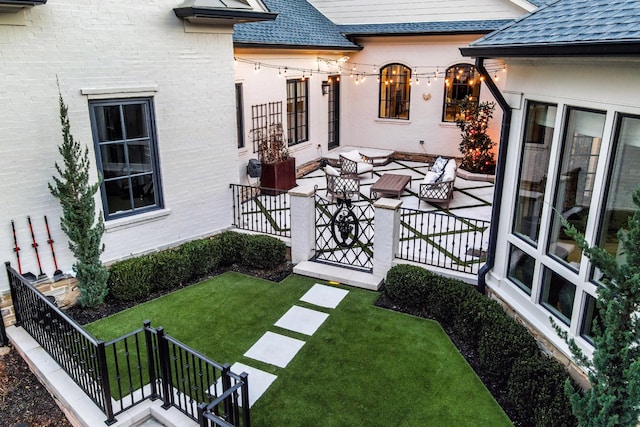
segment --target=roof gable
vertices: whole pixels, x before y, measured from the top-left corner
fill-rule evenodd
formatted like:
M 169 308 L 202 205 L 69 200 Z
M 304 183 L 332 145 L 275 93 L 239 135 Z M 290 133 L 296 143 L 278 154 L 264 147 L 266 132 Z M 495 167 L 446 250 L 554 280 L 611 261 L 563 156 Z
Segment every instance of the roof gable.
M 353 50 L 361 48 L 350 41 L 339 31 L 337 26 L 305 0 L 263 0 L 264 4 L 272 11 L 278 14 L 276 21 L 266 22 L 260 22 L 236 25 L 234 31 L 234 41 L 235 45 L 271 46 L 276 45 L 284 47 L 317 48 L 336 48 L 344 50 Z
M 534 50 L 538 50 L 538 56 L 579 55 L 599 55 L 640 54 L 640 0 L 558 0 L 473 43 L 467 49 L 463 49 L 464 54 L 480 56 L 501 50 L 503 54 L 511 54 L 532 55 Z

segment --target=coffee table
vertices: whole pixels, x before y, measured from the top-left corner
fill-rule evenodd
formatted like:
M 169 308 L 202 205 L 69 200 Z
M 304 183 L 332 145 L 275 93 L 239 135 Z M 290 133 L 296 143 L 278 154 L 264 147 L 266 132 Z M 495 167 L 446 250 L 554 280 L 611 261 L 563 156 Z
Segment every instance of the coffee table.
M 407 175 L 395 174 L 383 174 L 372 186 L 370 191 L 372 199 L 382 197 L 381 195 L 392 196 L 399 198 L 406 187 L 411 181 L 411 177 Z

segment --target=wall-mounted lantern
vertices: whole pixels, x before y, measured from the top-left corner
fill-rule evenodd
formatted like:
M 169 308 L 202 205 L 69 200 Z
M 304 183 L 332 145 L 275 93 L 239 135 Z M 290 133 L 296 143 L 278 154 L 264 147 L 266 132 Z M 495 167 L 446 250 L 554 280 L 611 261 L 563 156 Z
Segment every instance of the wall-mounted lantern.
M 322 84 L 322 94 L 325 95 L 329 94 L 330 85 L 328 81 L 323 81 Z

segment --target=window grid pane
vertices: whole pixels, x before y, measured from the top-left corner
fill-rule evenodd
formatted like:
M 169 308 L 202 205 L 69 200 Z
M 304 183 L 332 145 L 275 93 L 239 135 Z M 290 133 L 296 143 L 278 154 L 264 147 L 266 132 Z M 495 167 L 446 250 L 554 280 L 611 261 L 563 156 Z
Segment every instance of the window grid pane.
M 556 177 L 556 194 L 554 208 L 580 232 L 584 234 L 588 218 L 598 158 L 604 129 L 605 113 L 574 109 L 569 109 L 567 115 L 567 123 L 561 159 L 561 166 Z M 548 250 L 550 254 L 571 268 L 578 271 L 581 260 L 581 252 L 573 240 L 565 234 L 559 218 L 553 215 Z
M 576 289 L 575 285 L 549 269 L 545 268 L 543 276 L 542 292 L 540 296 L 540 303 L 563 322 L 568 325 L 570 324 L 574 303 Z
M 97 147 L 98 165 L 103 176 L 102 190 L 103 206 L 106 220 L 135 213 L 140 210 L 161 208 L 160 195 L 157 189 L 157 161 L 155 157 L 155 143 L 152 138 L 151 127 L 152 122 L 150 100 L 123 100 L 121 101 L 102 101 L 91 103 L 92 119 L 92 126 Z
M 480 76 L 477 72 L 474 66 L 467 64 L 457 64 L 447 69 L 445 75 L 443 118 L 443 122 L 453 122 L 463 117 L 461 110 L 460 105 L 468 95 L 470 102 L 478 102 L 479 98 L 481 85 Z
M 308 140 L 308 111 L 307 107 L 308 103 L 308 81 L 304 79 L 287 80 L 287 134 L 289 147 Z
M 411 69 L 401 64 L 390 64 L 380 69 L 380 91 L 379 118 L 387 118 L 408 120 L 409 116 L 411 77 Z
M 557 110 L 557 106 L 533 102 L 528 102 L 527 107 L 527 112 L 521 162 L 517 192 L 516 211 L 513 229 L 514 233 L 527 240 L 534 243 L 538 243 L 540 224 L 540 220 L 547 181 L 547 174 L 550 156 L 550 149 L 554 133 L 554 124 Z
M 509 258 L 509 266 L 508 277 L 519 287 L 529 295 L 531 295 L 534 271 L 535 264 L 535 260 L 521 250 L 514 246 L 511 246 Z

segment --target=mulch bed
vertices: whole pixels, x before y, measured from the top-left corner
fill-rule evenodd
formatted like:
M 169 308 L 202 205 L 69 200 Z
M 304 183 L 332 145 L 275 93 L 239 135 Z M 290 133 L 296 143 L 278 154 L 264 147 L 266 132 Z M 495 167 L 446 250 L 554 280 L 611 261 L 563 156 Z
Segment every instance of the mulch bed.
M 9 347 L 8 353 L 0 356 L 0 427 L 72 427 L 53 398 L 30 370 L 27 364 L 14 348 Z M 172 289 L 154 293 L 143 301 L 130 302 L 124 303 L 111 300 L 107 298 L 106 303 L 95 309 L 85 309 L 78 307 L 72 307 L 65 312 L 81 324 L 86 324 L 101 318 L 192 284 L 192 282 Z M 227 271 L 236 271 L 275 282 L 279 282 L 292 273 L 292 266 L 289 262 L 269 270 L 246 269 L 236 265 L 217 271 L 212 277 Z

